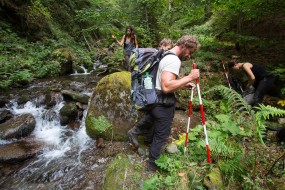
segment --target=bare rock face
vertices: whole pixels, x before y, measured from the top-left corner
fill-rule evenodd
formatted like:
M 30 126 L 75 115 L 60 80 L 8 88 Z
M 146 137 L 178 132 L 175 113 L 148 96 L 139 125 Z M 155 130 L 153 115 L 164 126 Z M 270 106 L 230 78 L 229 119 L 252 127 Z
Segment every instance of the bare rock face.
M 110 139 L 121 141 L 127 140 L 127 131 L 132 128 L 138 118 L 131 112 L 130 90 L 131 80 L 130 72 L 124 71 L 111 74 L 106 76 L 99 81 L 94 91 L 89 103 L 88 112 L 86 118 L 86 130 L 88 135 L 93 138 L 97 138 L 101 137 L 107 140 L 112 140 Z
M 25 137 L 31 134 L 35 127 L 36 123 L 35 119 L 32 114 L 25 114 L 21 115 L 15 116 L 13 118 L 5 122 L 0 124 L 0 139 L 4 139 L 6 140 L 15 138 L 18 139 Z
M 75 102 L 79 102 L 83 104 L 88 104 L 89 99 L 90 97 L 88 95 L 80 93 L 75 92 L 71 90 L 62 90 L 61 92 L 64 98 L 65 99 L 75 101 Z
M 43 146 L 43 144 L 39 142 L 35 142 L 35 141 L 29 138 L 29 139 L 22 140 L 9 144 L 0 145 L 0 163 L 10 163 L 19 162 L 33 157 L 38 154 L 42 150 Z

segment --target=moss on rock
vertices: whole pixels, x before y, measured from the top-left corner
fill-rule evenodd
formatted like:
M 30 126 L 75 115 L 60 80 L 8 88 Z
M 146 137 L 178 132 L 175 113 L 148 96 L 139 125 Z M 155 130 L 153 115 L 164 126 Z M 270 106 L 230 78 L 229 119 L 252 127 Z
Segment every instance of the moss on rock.
M 141 186 L 143 167 L 139 167 L 139 165 L 134 164 L 130 162 L 129 158 L 124 154 L 118 154 L 110 163 L 108 167 L 106 172 L 106 176 L 104 180 L 104 185 L 103 189 L 105 190 L 114 189 L 141 189 L 140 185 Z
M 219 169 L 217 168 L 213 168 L 209 174 L 204 178 L 204 183 L 207 187 L 209 189 L 224 189 L 221 173 Z
M 108 75 L 101 79 L 98 83 L 90 100 L 87 117 L 86 118 L 86 129 L 89 136 L 93 138 L 102 137 L 107 140 L 114 140 L 123 141 L 127 140 L 127 132 L 136 122 L 137 118 L 131 111 L 130 91 L 131 81 L 131 73 L 126 71 L 122 71 Z M 104 116 L 106 120 L 110 123 L 112 130 L 101 131 L 96 128 L 100 125 L 96 125 L 99 116 Z
M 93 138 L 99 137 L 108 138 L 112 133 L 112 126 L 110 122 L 102 115 L 98 117 L 97 118 L 92 115 L 88 115 L 87 119 L 86 120 L 86 125 L 91 126 L 86 129 L 88 135 Z

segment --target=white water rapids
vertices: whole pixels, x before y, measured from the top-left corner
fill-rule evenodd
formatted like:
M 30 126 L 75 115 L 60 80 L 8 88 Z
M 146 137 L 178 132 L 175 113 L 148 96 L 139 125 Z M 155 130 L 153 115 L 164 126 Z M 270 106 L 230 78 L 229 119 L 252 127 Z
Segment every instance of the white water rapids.
M 36 125 L 34 130 L 31 135 L 35 141 L 43 142 L 44 147 L 41 153 L 35 157 L 24 162 L 5 165 L 5 167 L 0 166 L 0 170 L 5 169 L 10 174 L 0 178 L 0 189 L 13 189 L 11 190 L 25 189 L 100 189 L 101 187 L 105 169 L 108 158 L 101 155 L 97 148 L 96 150 L 95 140 L 90 138 L 86 133 L 85 126 L 85 117 L 88 111 L 84 109 L 82 121 L 81 119 L 79 129 L 72 129 L 67 126 L 61 126 L 59 112 L 65 102 L 59 93 L 56 101 L 56 105 L 47 108 L 43 105 L 39 105 L 40 97 L 31 100 L 20 106 L 13 100 L 5 107 L 15 115 L 19 115 L 28 113 L 33 115 L 36 121 Z M 0 140 L 0 146 L 15 142 L 15 140 Z M 81 88 L 82 81 L 76 81 L 73 77 L 70 85 L 78 84 Z M 93 77 L 90 75 L 86 75 L 78 78 L 84 82 L 88 79 L 82 77 Z M 90 88 L 85 93 L 90 93 Z M 42 86 L 40 84 L 36 87 Z M 89 80 L 94 81 L 94 79 Z

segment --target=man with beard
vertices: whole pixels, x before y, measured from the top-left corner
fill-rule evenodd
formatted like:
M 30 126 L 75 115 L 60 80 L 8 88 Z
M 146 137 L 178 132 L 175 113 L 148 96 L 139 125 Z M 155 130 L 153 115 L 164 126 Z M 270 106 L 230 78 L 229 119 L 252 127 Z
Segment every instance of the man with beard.
M 130 143 L 136 148 L 138 148 L 138 143 L 137 136 L 142 134 L 142 131 L 145 131 L 144 127 L 146 127 L 153 130 L 152 137 L 148 139 L 150 144 L 149 153 L 149 159 L 147 163 L 147 171 L 153 171 L 157 169 L 155 162 L 159 157 L 161 149 L 164 144 L 169 136 L 171 131 L 171 127 L 174 116 L 176 99 L 174 93 L 177 89 L 184 88 L 192 89 L 195 85 L 190 82 L 198 78 L 200 74 L 198 69 L 191 70 L 190 74 L 182 78 L 178 78 L 181 62 L 191 57 L 189 56 L 196 51 L 199 45 L 198 39 L 192 35 L 186 35 L 179 38 L 175 45 L 170 51 L 174 54 L 169 54 L 160 61 L 158 70 L 157 74 L 156 83 L 155 87 L 157 91 L 158 101 L 153 107 L 146 115 L 145 113 L 145 118 L 135 125 L 132 129 L 128 131 L 128 135 Z

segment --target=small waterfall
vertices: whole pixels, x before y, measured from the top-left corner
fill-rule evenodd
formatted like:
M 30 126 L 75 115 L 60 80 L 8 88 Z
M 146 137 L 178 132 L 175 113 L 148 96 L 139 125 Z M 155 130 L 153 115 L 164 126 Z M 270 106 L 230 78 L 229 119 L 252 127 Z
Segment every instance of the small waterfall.
M 29 113 L 33 115 L 36 121 L 36 126 L 32 134 L 37 140 L 45 143 L 43 153 L 38 156 L 21 169 L 13 174 L 13 176 L 7 177 L 4 181 L 0 181 L 0 189 L 4 187 L 7 189 L 37 189 L 42 185 L 49 188 L 46 189 L 66 189 L 75 186 L 83 180 L 85 173 L 92 172 L 97 169 L 99 165 L 94 161 L 87 161 L 94 158 L 86 157 L 85 153 L 90 151 L 84 151 L 90 148 L 92 153 L 96 143 L 86 134 L 85 127 L 85 117 L 87 113 L 87 110 L 84 111 L 80 128 L 77 130 L 70 129 L 66 126 L 60 126 L 59 112 L 64 104 L 62 99 L 56 103 L 56 105 L 48 109 L 43 106 L 37 105 L 38 100 L 30 101 L 23 106 L 19 107 L 16 102 L 12 102 L 8 108 L 14 115 Z M 91 182 L 88 186 L 92 189 L 95 189 L 95 184 Z M 0 144 L 4 144 L 11 143 L 11 141 L 0 141 Z M 93 165 L 88 166 L 89 162 L 93 164 Z
M 45 109 L 44 106 L 37 107 L 35 101 L 33 102 L 29 101 L 21 108 L 18 107 L 17 103 L 12 103 L 11 111 L 16 115 L 21 114 L 30 113 L 35 117 L 36 121 L 36 126 L 34 132 L 35 137 L 39 140 L 44 142 L 49 145 L 49 149 L 43 154 L 48 156 L 46 157 L 50 157 L 51 155 L 58 156 L 62 156 L 74 146 L 78 145 L 79 147 L 84 149 L 84 145 L 88 144 L 88 141 L 91 140 L 88 136 L 85 131 L 85 127 L 84 118 L 82 120 L 80 128 L 78 131 L 72 131 L 65 126 L 60 126 L 59 113 L 60 109 L 63 107 L 64 103 L 63 101 L 58 102 L 56 105 L 49 109 Z M 66 133 L 73 134 L 70 136 L 66 136 Z M 83 112 L 86 114 L 86 111 Z
M 83 65 L 78 66 L 80 67 L 83 72 L 79 73 L 78 72 L 76 69 L 75 72 L 72 74 L 70 75 L 88 75 L 91 73 L 89 72 L 88 71 Z

